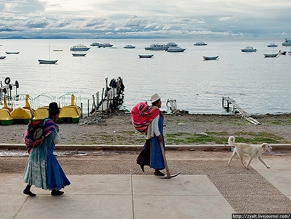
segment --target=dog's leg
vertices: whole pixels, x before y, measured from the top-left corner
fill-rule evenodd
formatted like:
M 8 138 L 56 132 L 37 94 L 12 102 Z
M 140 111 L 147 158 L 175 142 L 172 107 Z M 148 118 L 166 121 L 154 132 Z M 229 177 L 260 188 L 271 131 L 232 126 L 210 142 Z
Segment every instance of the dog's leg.
M 230 164 L 230 163 L 232 160 L 236 155 L 236 149 L 234 147 L 233 153 L 228 162 L 228 167 Z
M 267 168 L 271 168 L 270 167 L 266 165 L 266 164 L 263 160 L 261 156 L 258 156 L 258 158 Z
M 247 170 L 253 158 L 251 155 L 250 157 L 246 166 L 245 166 L 246 168 Z

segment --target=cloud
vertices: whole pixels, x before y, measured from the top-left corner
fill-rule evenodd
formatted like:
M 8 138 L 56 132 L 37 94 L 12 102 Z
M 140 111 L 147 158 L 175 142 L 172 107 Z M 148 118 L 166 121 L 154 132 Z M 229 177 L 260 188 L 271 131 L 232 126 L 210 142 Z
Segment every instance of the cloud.
M 85 5 L 83 1 L 71 0 L 6 0 L 5 3 L 0 3 L 0 19 L 1 37 L 8 37 L 14 34 L 21 35 L 25 37 L 58 36 L 64 36 L 77 38 L 81 37 L 92 38 L 97 36 L 102 37 L 141 37 L 145 38 L 150 37 L 167 37 L 172 38 L 179 37 L 193 37 L 202 35 L 212 37 L 251 36 L 255 37 L 266 36 L 272 37 L 280 35 L 291 35 L 291 30 L 289 28 L 291 1 L 287 0 L 254 0 L 250 2 L 243 0 L 170 0 L 166 1 L 156 0 L 139 1 L 137 0 L 101 0 L 97 1 L 93 0 L 87 0 Z

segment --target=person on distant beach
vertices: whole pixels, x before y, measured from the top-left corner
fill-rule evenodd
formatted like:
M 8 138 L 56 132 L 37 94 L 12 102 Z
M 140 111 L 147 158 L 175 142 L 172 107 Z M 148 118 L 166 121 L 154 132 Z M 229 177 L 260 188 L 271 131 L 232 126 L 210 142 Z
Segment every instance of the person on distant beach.
M 23 192 L 25 194 L 31 196 L 37 196 L 29 190 L 33 184 L 34 185 L 39 188 L 47 190 L 51 190 L 51 195 L 55 196 L 57 195 L 61 195 L 65 192 L 59 190 L 61 189 L 70 184 L 70 183 L 53 153 L 54 152 L 55 144 L 59 143 L 60 139 L 58 132 L 58 125 L 56 124 L 60 111 L 60 109 L 55 101 L 49 104 L 48 112 L 50 116 L 43 121 L 43 136 L 46 136 L 40 144 L 32 148 L 29 152 L 29 156 L 25 170 L 24 175 L 24 181 L 27 185 Z
M 153 94 L 151 98 L 152 107 L 156 108 L 159 112 L 152 122 L 150 122 L 146 135 L 146 141 L 144 146 L 137 159 L 137 163 L 141 165 L 142 171 L 144 165 L 148 165 L 152 168 L 155 169 L 154 174 L 154 175 L 158 176 L 162 176 L 166 175 L 159 170 L 165 169 L 165 165 L 161 149 L 161 144 L 165 147 L 163 131 L 164 120 L 162 112 L 160 110 L 162 102 L 158 94 Z

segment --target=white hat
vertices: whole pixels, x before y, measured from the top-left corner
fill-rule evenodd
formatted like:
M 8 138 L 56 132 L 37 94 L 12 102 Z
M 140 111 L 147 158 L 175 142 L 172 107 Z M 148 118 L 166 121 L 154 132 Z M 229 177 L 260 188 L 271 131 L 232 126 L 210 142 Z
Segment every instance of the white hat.
M 157 95 L 159 94 L 156 94 L 152 95 L 150 100 L 152 103 L 160 99 L 161 98 Z

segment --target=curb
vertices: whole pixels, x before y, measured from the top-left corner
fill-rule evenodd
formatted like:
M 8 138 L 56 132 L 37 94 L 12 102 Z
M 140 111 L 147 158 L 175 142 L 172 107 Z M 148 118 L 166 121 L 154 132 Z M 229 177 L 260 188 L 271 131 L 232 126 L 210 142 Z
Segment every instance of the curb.
M 142 145 L 67 145 L 61 144 L 56 146 L 55 150 L 82 150 L 86 151 L 103 150 L 113 150 L 136 151 L 140 150 L 144 146 Z M 208 151 L 225 150 L 230 150 L 232 146 L 224 145 L 166 145 L 166 149 L 169 150 L 191 150 L 189 151 L 198 150 Z M 12 150 L 26 150 L 26 148 L 24 144 L 0 144 L 0 149 Z M 270 144 L 273 148 L 273 150 L 290 150 L 291 148 L 291 144 Z

